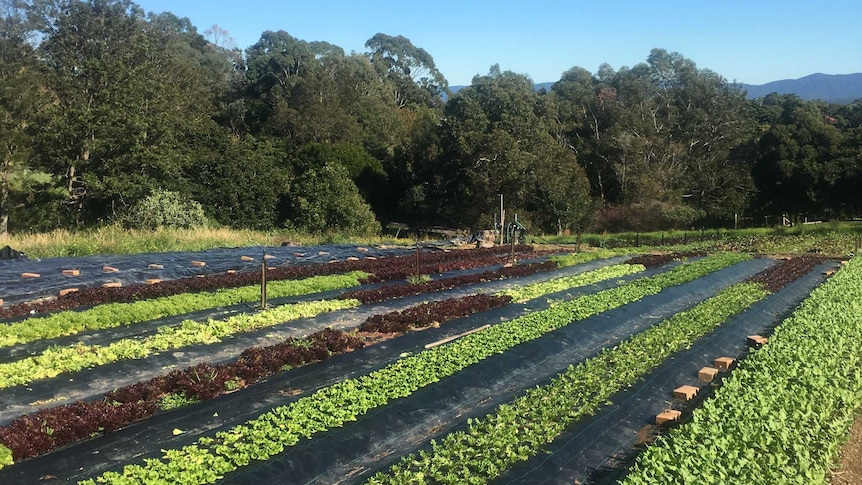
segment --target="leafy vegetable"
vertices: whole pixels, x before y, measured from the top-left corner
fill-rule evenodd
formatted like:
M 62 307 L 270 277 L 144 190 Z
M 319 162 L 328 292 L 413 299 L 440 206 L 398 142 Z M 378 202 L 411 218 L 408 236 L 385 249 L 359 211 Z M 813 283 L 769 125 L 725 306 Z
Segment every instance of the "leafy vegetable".
M 120 473 L 108 472 L 94 480 L 83 483 L 126 483 L 147 480 L 171 483 L 210 483 L 219 479 L 223 474 L 256 460 L 265 460 L 298 442 L 302 437 L 309 438 L 321 431 L 344 424 L 393 399 L 410 395 L 416 390 L 488 357 L 573 322 L 659 292 L 663 287 L 678 285 L 747 258 L 743 255 L 722 254 L 674 268 L 665 273 L 624 284 L 616 288 L 589 295 L 508 321 L 447 344 L 405 357 L 379 370 L 358 378 L 345 380 L 286 405 L 277 407 L 255 419 L 216 434 L 215 438 L 200 438 L 197 443 L 178 450 L 167 450 L 161 460 L 150 459 L 143 465 L 128 465 Z
M 450 434 L 440 442 L 432 442 L 432 451 L 412 454 L 404 458 L 387 473 L 379 473 L 369 480 L 369 484 L 420 483 L 483 484 L 498 476 L 512 463 L 527 459 L 565 430 L 568 425 L 595 412 L 617 391 L 634 382 L 673 354 L 685 348 L 734 314 L 746 308 L 767 294 L 758 284 L 742 283 L 723 289 L 719 294 L 688 310 L 678 314 L 585 362 L 571 367 L 546 386 L 533 389 L 511 403 L 500 406 L 497 412 L 478 420 L 470 420 L 468 429 Z
M 862 402 L 862 260 L 858 256 L 812 293 L 795 312 L 778 327 L 765 346 L 745 359 L 710 400 L 694 412 L 690 422 L 671 432 L 669 437 L 648 448 L 640 457 L 624 483 L 628 485 L 672 483 L 721 484 L 725 483 L 780 484 L 800 483 L 811 484 L 826 484 L 830 463 L 835 459 L 839 444 L 852 423 L 855 411 Z
M 102 305 L 83 311 L 68 311 L 41 317 L 30 318 L 15 323 L 0 325 L 0 347 L 9 346 L 41 339 L 46 339 L 76 334 L 83 331 L 110 328 L 216 307 L 257 301 L 260 297 L 260 285 L 231 289 L 224 289 L 211 293 L 182 294 L 149 300 L 130 303 L 114 303 Z M 360 279 L 367 277 L 368 273 L 358 272 L 339 275 L 316 276 L 297 281 L 273 281 L 268 283 L 267 291 L 270 298 L 276 298 L 314 293 L 360 285 Z
M 234 334 L 258 329 L 295 319 L 314 316 L 326 312 L 358 306 L 358 300 L 325 300 L 284 305 L 254 314 L 243 314 L 230 317 L 224 320 L 210 320 L 203 322 L 187 320 L 177 327 L 161 327 L 159 332 L 142 340 L 132 339 L 121 339 L 106 346 L 77 344 L 69 347 L 52 347 L 35 356 L 0 364 L 0 388 L 4 388 L 53 377 L 65 372 L 72 372 L 121 360 L 143 358 L 155 351 L 162 351 L 194 344 L 210 344 L 218 342 L 223 338 Z

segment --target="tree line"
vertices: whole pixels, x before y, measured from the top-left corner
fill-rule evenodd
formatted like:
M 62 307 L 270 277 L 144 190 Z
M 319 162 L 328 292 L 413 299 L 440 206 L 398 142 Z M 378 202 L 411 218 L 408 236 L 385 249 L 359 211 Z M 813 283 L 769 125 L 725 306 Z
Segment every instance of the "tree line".
M 366 52 L 349 54 L 329 42 L 297 39 L 284 30 L 263 32 L 256 43 L 241 52 L 218 25 L 201 32 L 189 20 L 170 13 L 147 13 L 129 0 L 0 0 L 0 138 L 4 157 L 0 175 L 0 232 L 120 223 L 132 225 L 193 224 L 203 219 L 234 227 L 262 229 L 285 227 L 312 232 L 371 233 L 387 221 L 479 228 L 490 227 L 502 193 L 507 209 L 535 231 L 548 233 L 589 228 L 642 230 L 728 223 L 737 214 L 760 217 L 797 213 L 828 218 L 858 215 L 862 210 L 862 103 L 831 105 L 779 94 L 749 101 L 739 87 L 678 53 L 653 48 L 644 63 L 615 70 L 605 63 L 594 73 L 577 66 L 565 72 L 549 90 L 535 90 L 532 78 L 494 66 L 454 94 L 429 53 L 405 37 L 376 33 L 365 43 Z

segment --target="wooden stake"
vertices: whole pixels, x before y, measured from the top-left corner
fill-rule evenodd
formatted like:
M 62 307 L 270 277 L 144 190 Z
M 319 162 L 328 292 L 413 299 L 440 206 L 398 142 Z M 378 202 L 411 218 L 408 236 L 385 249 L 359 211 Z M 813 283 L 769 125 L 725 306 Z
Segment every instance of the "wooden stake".
M 424 348 L 429 349 L 455 340 L 468 335 L 490 328 L 490 323 L 482 326 L 462 333 L 439 340 L 425 345 Z
M 267 272 L 266 257 L 262 258 L 261 271 L 261 309 L 266 309 L 267 305 Z

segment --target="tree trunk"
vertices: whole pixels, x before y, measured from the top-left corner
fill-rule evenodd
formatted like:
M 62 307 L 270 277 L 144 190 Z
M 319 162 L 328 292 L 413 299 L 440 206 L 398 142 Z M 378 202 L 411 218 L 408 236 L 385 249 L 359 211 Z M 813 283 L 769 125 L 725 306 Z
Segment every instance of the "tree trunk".
M 11 154 L 7 152 L 4 157 L 2 175 L 0 175 L 0 236 L 6 236 L 8 232 L 9 181 L 11 165 Z

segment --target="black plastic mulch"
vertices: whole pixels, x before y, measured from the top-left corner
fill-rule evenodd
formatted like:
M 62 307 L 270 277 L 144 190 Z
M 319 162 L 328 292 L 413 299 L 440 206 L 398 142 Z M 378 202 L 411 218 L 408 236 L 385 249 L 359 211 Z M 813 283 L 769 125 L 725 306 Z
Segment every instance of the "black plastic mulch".
M 280 374 L 246 389 L 189 407 L 159 414 L 143 422 L 135 424 L 117 432 L 63 448 L 51 453 L 0 470 L 0 483 L 27 483 L 35 480 L 37 476 L 52 476 L 64 481 L 79 480 L 140 458 L 160 456 L 159 449 L 186 445 L 200 437 L 255 417 L 275 406 L 283 405 L 311 392 L 347 378 L 366 374 L 397 360 L 402 353 L 421 351 L 426 344 L 488 323 L 492 324 L 524 313 L 546 308 L 549 303 L 545 298 L 474 315 L 470 318 L 449 322 L 439 328 L 410 333 L 398 338 L 379 343 L 351 353 L 335 356 L 327 361 L 296 369 Z M 568 298 L 596 292 L 615 285 L 617 279 L 548 296 L 557 299 Z M 575 274 L 619 261 L 615 258 L 558 270 L 554 275 Z M 517 283 L 512 281 L 502 281 L 491 284 L 494 290 Z M 626 280 L 659 272 L 655 270 L 619 279 Z M 176 427 L 187 432 L 175 437 L 172 432 Z M 540 281 L 543 275 L 534 275 L 526 279 Z M 516 284 L 526 284 L 523 278 Z
M 269 266 L 327 263 L 332 260 L 343 260 L 348 257 L 385 257 L 409 254 L 413 251 L 408 247 L 366 246 L 367 251 L 358 251 L 359 246 L 339 244 L 302 247 L 267 247 L 223 248 L 201 251 L 171 252 L 124 255 L 97 255 L 71 258 L 17 259 L 0 261 L 0 295 L 6 305 L 28 301 L 41 297 L 56 296 L 61 289 L 73 287 L 86 288 L 99 286 L 105 283 L 120 282 L 125 286 L 145 283 L 147 279 L 171 280 L 180 278 L 223 273 L 229 270 L 246 271 L 260 271 L 261 259 L 264 254 L 273 257 L 267 261 Z M 79 269 L 79 276 L 67 276 L 62 273 L 67 269 Z M 121 270 L 115 273 L 103 273 L 103 266 L 110 266 Z M 23 273 L 40 274 L 38 278 L 20 278 Z M 192 260 L 206 263 L 203 267 L 192 266 Z M 252 257 L 253 261 L 242 261 L 241 256 Z M 151 264 L 162 265 L 157 269 L 149 268 Z
M 484 360 L 413 394 L 372 412 L 357 421 L 294 446 L 284 453 L 265 462 L 253 464 L 225 477 L 224 483 L 357 483 L 366 479 L 377 470 L 386 469 L 406 454 L 421 449 L 429 449 L 428 441 L 465 427 L 466 419 L 480 417 L 532 387 L 543 385 L 570 365 L 588 358 L 646 328 L 713 295 L 727 285 L 740 281 L 773 263 L 764 259 L 742 263 L 680 286 L 666 289 L 661 293 L 556 330 L 545 336 Z
M 256 331 L 239 334 L 213 345 L 196 345 L 168 351 L 142 359 L 122 361 L 79 372 L 64 374 L 51 379 L 36 381 L 27 386 L 18 386 L 0 390 L 0 425 L 20 416 L 47 407 L 51 407 L 80 400 L 99 398 L 106 393 L 123 386 L 146 380 L 174 369 L 181 369 L 204 362 L 216 364 L 232 360 L 248 347 L 271 345 L 291 337 L 304 336 L 328 327 L 344 330 L 358 326 L 371 315 L 402 309 L 424 302 L 466 295 L 478 292 L 491 292 L 517 285 L 524 285 L 557 277 L 581 273 L 621 262 L 625 257 L 614 257 L 513 279 L 494 281 L 456 289 L 398 299 L 320 315 L 316 317 L 296 320 Z M 93 334 L 87 344 L 102 343 L 115 340 L 118 332 L 144 337 L 156 331 L 159 326 L 180 323 L 185 317 L 179 316 L 153 322 L 132 325 L 122 329 L 110 329 Z M 321 299 L 321 293 L 299 297 L 287 297 L 285 301 Z M 23 348 L 42 346 L 46 343 L 34 343 Z M 637 274 L 614 281 L 638 278 Z M 75 342 L 74 336 L 59 340 Z
M 815 267 L 779 292 L 771 295 L 753 305 L 747 310 L 733 317 L 714 331 L 697 341 L 691 348 L 676 354 L 634 386 L 611 397 L 612 406 L 605 408 L 593 416 L 579 421 L 536 456 L 511 468 L 493 484 L 558 484 L 587 483 L 614 484 L 625 476 L 628 468 L 639 452 L 662 431 L 654 425 L 655 416 L 666 409 L 682 409 L 685 418 L 690 418 L 691 410 L 709 396 L 720 380 L 708 385 L 698 381 L 698 370 L 705 366 L 712 366 L 715 358 L 725 356 L 741 359 L 747 355 L 746 339 L 748 335 L 759 334 L 767 335 L 785 318 L 827 277 L 821 273 L 826 269 L 834 267 L 835 263 L 825 263 Z M 687 403 L 674 400 L 671 391 L 683 385 L 692 385 L 700 388 L 696 399 Z

